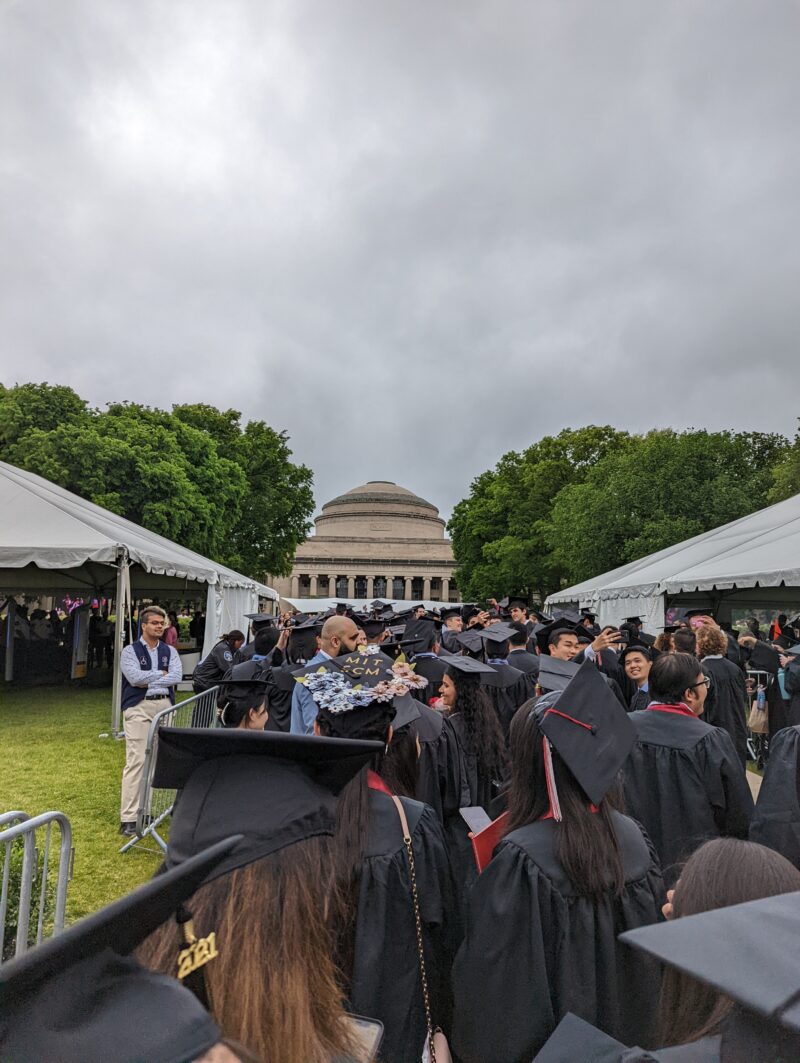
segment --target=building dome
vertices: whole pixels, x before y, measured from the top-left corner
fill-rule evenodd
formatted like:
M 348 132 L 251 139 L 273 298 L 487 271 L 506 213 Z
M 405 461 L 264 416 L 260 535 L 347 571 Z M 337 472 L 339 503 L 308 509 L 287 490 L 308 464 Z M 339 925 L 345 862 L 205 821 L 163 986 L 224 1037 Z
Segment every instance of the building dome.
M 315 536 L 356 539 L 390 532 L 394 539 L 444 539 L 445 523 L 434 505 L 405 488 L 389 481 L 370 481 L 336 497 L 323 505 L 321 514 L 315 519 Z

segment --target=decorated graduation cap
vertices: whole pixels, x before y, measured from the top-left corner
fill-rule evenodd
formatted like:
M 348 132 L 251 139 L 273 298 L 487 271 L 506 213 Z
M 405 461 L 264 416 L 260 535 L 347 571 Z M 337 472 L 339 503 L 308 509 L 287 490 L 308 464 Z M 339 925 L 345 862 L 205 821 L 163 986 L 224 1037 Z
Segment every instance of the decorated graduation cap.
M 169 842 L 165 860 L 167 868 L 180 865 L 200 850 L 235 831 L 244 837 L 205 880 L 208 881 L 310 837 L 333 834 L 337 794 L 383 746 L 375 742 L 251 730 L 187 729 L 165 727 L 160 730 L 153 782 L 154 787 L 182 789 L 173 810 Z
M 581 665 L 573 661 L 565 661 L 545 655 L 540 658 L 540 665 L 537 682 L 542 692 L 563 691 L 580 670 Z
M 496 670 L 484 662 L 472 657 L 455 655 L 446 658 L 446 662 L 448 667 L 464 674 L 495 674 Z
M 721 908 L 626 932 L 620 935 L 620 941 L 642 950 L 726 995 L 756 1014 L 774 1021 L 794 1031 L 800 1031 L 800 923 L 800 893 L 794 892 Z
M 578 671 L 562 692 L 549 694 L 537 704 L 536 710 L 539 715 L 539 727 L 545 737 L 545 764 L 551 807 L 555 820 L 561 820 L 561 814 L 552 766 L 551 747 L 555 749 L 591 802 L 598 806 L 612 785 L 635 741 L 635 728 L 594 663 L 586 661 L 580 666 Z
M 18 1063 L 58 1059 L 59 1063 L 140 1063 L 181 1063 L 198 1059 L 222 1039 L 220 1031 L 196 996 L 176 979 L 147 970 L 129 956 L 153 930 L 171 918 L 241 840 L 229 836 L 120 899 L 0 967 L 0 1060 Z M 200 953 L 197 948 L 178 959 L 179 937 L 176 926 L 176 969 L 193 965 Z M 213 962 L 217 944 L 213 942 L 202 957 Z

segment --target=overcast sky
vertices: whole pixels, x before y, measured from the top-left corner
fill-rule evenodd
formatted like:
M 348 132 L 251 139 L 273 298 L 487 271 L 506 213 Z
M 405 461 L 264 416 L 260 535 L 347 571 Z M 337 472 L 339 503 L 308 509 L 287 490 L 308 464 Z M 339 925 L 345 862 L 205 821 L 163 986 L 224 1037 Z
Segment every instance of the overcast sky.
M 800 68 L 797 61 L 800 5 L 796 0 L 521 0 L 515 2 L 181 0 L 0 0 L 0 378 L 5 384 L 43 380 L 71 385 L 94 405 L 126 399 L 167 407 L 174 402 L 209 402 L 288 430 L 295 456 L 314 469 L 317 504 L 368 479 L 392 479 L 434 501 L 446 515 L 476 475 L 505 453 L 565 427 L 604 422 L 636 431 L 658 426 L 777 430 L 793 435 L 798 414 L 800 307 Z

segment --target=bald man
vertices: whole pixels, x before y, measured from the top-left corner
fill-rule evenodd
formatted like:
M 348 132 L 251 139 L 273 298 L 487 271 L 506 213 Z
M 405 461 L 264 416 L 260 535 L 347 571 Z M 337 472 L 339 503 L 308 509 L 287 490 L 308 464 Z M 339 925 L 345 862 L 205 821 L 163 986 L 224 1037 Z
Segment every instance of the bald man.
M 309 660 L 304 668 L 296 670 L 293 675 L 301 674 L 311 667 L 356 650 L 358 643 L 359 629 L 353 620 L 345 616 L 335 615 L 327 619 L 322 629 L 319 640 L 319 648 L 315 656 Z M 313 726 L 317 716 L 317 707 L 310 693 L 304 685 L 296 682 L 292 695 L 290 732 L 294 734 L 313 734 Z

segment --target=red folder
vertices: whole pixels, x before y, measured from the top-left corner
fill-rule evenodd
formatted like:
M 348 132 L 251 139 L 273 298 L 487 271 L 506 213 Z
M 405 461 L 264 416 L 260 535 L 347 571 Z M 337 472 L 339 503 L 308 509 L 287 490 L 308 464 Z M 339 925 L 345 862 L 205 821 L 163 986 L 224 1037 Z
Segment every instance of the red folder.
M 469 834 L 478 871 L 482 872 L 491 860 L 495 848 L 505 833 L 509 814 L 505 812 L 492 822 L 486 817 L 486 825 L 475 831 L 470 830 Z

